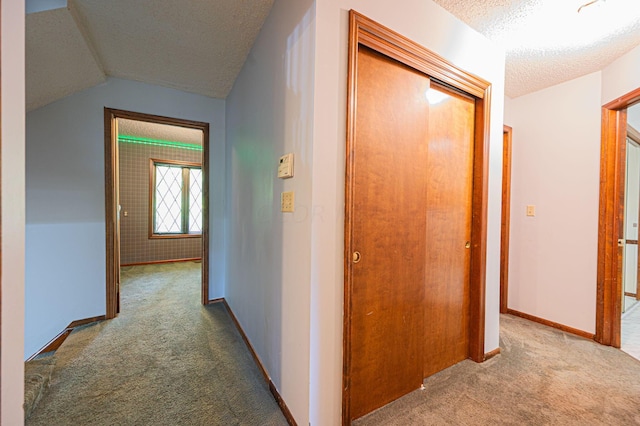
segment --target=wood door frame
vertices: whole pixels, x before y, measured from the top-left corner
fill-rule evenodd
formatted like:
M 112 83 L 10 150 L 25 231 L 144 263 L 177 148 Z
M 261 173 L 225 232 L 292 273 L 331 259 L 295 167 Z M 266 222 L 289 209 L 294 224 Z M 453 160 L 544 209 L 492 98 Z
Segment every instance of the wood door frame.
M 350 14 L 347 113 L 345 200 L 345 243 L 343 341 L 343 375 L 342 420 L 344 425 L 350 424 L 350 367 L 351 337 L 350 332 L 352 272 L 351 254 L 353 250 L 352 241 L 354 162 L 358 46 L 363 45 L 419 71 L 433 79 L 469 94 L 475 98 L 475 120 L 471 239 L 469 357 L 476 362 L 484 362 L 486 262 L 487 212 L 490 126 L 491 84 L 484 80 L 457 67 L 445 59 L 403 36 L 351 9 Z
M 203 131 L 203 155 L 202 162 L 203 184 L 203 213 L 201 301 L 203 305 L 209 303 L 209 182 L 209 123 L 181 119 L 148 114 L 115 109 L 104 107 L 105 168 L 105 199 L 106 245 L 106 319 L 111 319 L 117 316 L 118 297 L 116 291 L 116 275 L 120 266 L 116 264 L 115 244 L 117 216 L 116 189 L 119 185 L 116 181 L 118 162 L 116 155 L 117 134 L 115 127 L 116 119 L 120 118 L 183 127 Z
M 621 281 L 619 277 L 621 270 L 621 251 L 617 240 L 624 237 L 620 235 L 624 213 L 624 194 L 627 128 L 627 108 L 640 101 L 640 88 L 639 88 L 602 106 L 601 129 L 600 190 L 598 236 L 597 281 L 596 324 L 595 340 L 604 345 L 620 347 L 621 327 Z
M 502 187 L 502 203 L 501 226 L 500 266 L 500 313 L 506 314 L 508 310 L 508 284 L 509 262 L 510 215 L 511 189 L 511 168 L 512 146 L 512 130 L 511 126 L 503 125 L 503 164 Z

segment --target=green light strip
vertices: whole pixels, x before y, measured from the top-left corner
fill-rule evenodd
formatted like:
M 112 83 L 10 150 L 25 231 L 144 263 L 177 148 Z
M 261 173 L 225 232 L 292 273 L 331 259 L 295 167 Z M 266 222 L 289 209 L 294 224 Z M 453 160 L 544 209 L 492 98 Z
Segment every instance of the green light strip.
M 202 146 L 197 144 L 190 144 L 181 142 L 169 141 L 154 139 L 138 137 L 126 135 L 119 135 L 118 140 L 119 143 L 129 143 L 154 146 L 159 146 L 199 151 L 203 150 Z

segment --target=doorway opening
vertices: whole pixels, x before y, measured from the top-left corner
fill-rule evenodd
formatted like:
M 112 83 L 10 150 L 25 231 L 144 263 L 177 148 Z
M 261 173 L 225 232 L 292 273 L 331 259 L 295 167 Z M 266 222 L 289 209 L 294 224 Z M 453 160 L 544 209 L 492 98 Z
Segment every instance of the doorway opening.
M 621 319 L 623 308 L 623 295 L 624 253 L 626 244 L 624 220 L 625 216 L 625 191 L 628 129 L 627 122 L 627 108 L 640 103 L 640 88 L 639 88 L 607 104 L 602 107 L 602 132 L 600 174 L 600 190 L 598 242 L 596 329 L 595 340 L 602 344 L 621 348 Z
M 208 209 L 209 191 L 209 124 L 205 123 L 113 109 L 105 108 L 105 166 L 106 248 L 106 319 L 117 317 L 120 307 L 120 266 L 201 260 L 201 304 L 209 303 L 208 287 L 208 247 L 209 225 Z M 125 230 L 126 242 L 124 246 L 121 231 Z
M 464 71 L 406 38 L 351 10 L 349 56 L 346 181 L 343 394 L 343 425 L 421 386 L 424 377 L 467 358 L 481 363 L 484 359 L 486 249 L 490 83 Z M 450 288 L 433 288 L 440 282 L 452 283 Z M 432 246 L 437 241 L 440 251 L 426 245 L 427 234 Z M 442 268 L 443 261 L 453 267 Z

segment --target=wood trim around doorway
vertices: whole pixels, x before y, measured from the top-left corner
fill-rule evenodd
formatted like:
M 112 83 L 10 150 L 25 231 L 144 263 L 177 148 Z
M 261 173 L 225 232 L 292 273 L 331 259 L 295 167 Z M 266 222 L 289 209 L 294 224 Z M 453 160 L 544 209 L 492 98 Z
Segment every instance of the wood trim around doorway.
M 203 183 L 203 216 L 201 304 L 209 303 L 208 279 L 209 273 L 209 168 L 209 123 L 153 115 L 141 113 L 108 108 L 104 107 L 105 166 L 105 195 L 106 251 L 106 319 L 116 318 L 117 312 L 116 273 L 121 265 L 116 265 L 115 248 L 117 208 L 115 191 L 117 187 L 116 178 L 116 169 L 118 162 L 115 157 L 117 138 L 115 123 L 117 118 L 127 119 L 189 128 L 203 131 L 203 156 L 202 161 Z
M 484 361 L 486 261 L 487 215 L 491 89 L 490 83 L 457 67 L 443 58 L 399 34 L 352 10 L 350 16 L 347 117 L 345 225 L 345 242 L 343 348 L 343 376 L 342 423 L 346 425 L 351 423 L 350 403 L 351 299 L 352 285 L 351 240 L 353 213 L 351 207 L 352 202 L 353 152 L 355 145 L 355 131 L 358 45 L 363 45 L 419 71 L 433 79 L 471 95 L 475 98 L 476 122 L 474 150 L 471 239 L 469 357 L 476 362 Z
M 627 108 L 640 101 L 640 88 L 602 106 L 601 139 L 600 181 L 597 276 L 596 329 L 595 340 L 601 344 L 620 347 L 620 338 L 622 302 L 621 298 L 622 286 L 620 276 L 622 265 L 621 249 L 618 245 L 618 239 L 622 238 L 622 223 L 624 211 L 625 158 L 627 130 Z
M 501 234 L 500 259 L 500 313 L 507 314 L 508 306 L 508 283 L 509 261 L 510 214 L 511 190 L 511 168 L 512 146 L 512 127 L 503 125 L 503 154 L 502 197 Z

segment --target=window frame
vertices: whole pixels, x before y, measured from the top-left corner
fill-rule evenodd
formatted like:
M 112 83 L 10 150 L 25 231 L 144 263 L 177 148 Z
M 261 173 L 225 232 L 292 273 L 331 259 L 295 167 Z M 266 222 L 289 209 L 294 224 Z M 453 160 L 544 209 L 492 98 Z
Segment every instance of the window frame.
M 205 178 L 201 163 L 150 158 L 149 187 L 149 207 L 148 230 L 149 239 L 165 239 L 188 238 L 201 238 L 203 232 L 195 233 L 189 233 L 189 211 L 190 205 L 189 201 L 190 193 L 190 169 L 197 169 L 201 170 L 203 183 Z M 182 169 L 183 188 L 182 195 L 181 227 L 188 232 L 174 233 L 155 233 L 155 205 L 156 183 L 156 165 L 174 167 L 178 167 Z M 202 208 L 204 213 L 204 204 Z

